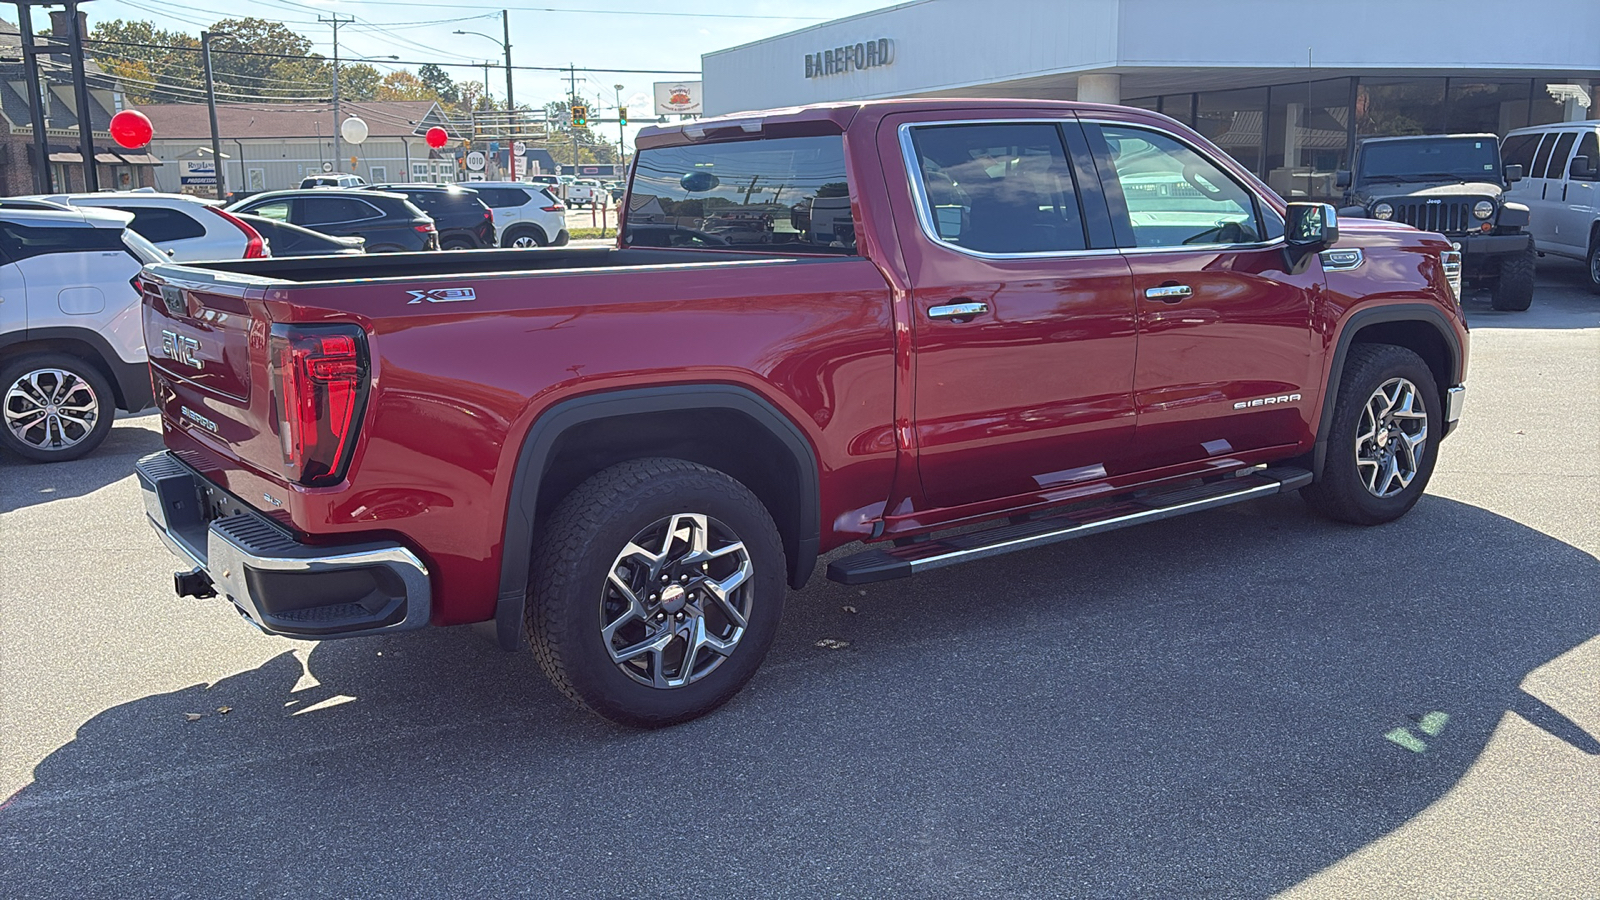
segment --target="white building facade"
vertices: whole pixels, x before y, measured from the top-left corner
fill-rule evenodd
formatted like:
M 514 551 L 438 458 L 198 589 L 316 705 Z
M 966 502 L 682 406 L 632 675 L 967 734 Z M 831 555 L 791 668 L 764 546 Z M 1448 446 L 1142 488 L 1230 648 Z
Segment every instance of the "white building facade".
M 1600 117 L 1600 6 L 1595 0 L 1528 0 L 1517 5 L 1477 0 L 1353 0 L 1317 6 L 1274 0 L 1055 0 L 921 0 L 838 20 L 703 56 L 704 103 L 708 115 L 821 102 L 904 97 L 1012 97 L 1121 103 L 1164 112 L 1200 131 L 1287 196 L 1329 196 L 1332 171 L 1347 166 L 1357 142 L 1368 135 L 1506 131 L 1526 125 Z

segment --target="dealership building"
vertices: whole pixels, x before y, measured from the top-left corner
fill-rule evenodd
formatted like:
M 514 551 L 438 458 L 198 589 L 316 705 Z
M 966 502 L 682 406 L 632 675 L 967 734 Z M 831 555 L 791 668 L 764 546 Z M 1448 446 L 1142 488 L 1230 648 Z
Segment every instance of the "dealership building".
M 917 0 L 709 54 L 702 58 L 705 112 L 709 115 L 822 102 L 907 97 L 999 97 L 1119 103 L 1158 111 L 1191 125 L 1286 196 L 1331 197 L 1334 171 L 1348 166 L 1359 139 L 1377 135 L 1506 131 L 1529 125 L 1600 117 L 1600 3 L 1595 0 L 1531 0 L 1512 5 L 1484 0 L 1436 3 L 1354 0 L 1319 7 L 1269 0 L 1198 3 L 1188 0 Z

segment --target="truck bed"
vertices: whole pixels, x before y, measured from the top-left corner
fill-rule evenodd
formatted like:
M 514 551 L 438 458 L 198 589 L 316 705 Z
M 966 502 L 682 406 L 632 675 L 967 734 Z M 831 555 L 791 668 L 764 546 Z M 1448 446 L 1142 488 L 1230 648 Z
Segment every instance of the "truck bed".
M 735 251 L 597 247 L 583 248 L 499 249 L 452 252 L 426 252 L 341 256 L 232 260 L 187 264 L 183 267 L 217 271 L 304 284 L 352 280 L 401 279 L 598 268 L 626 268 L 661 265 L 812 259 L 823 261 L 842 259 L 837 256 Z

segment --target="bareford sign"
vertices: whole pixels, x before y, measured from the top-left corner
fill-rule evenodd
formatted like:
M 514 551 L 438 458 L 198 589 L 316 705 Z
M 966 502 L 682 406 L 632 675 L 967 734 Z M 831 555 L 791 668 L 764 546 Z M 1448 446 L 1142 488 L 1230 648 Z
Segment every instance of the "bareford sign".
M 894 61 L 894 44 L 888 37 L 875 40 L 838 47 L 805 56 L 805 74 L 807 78 L 841 74 L 852 71 L 889 65 Z

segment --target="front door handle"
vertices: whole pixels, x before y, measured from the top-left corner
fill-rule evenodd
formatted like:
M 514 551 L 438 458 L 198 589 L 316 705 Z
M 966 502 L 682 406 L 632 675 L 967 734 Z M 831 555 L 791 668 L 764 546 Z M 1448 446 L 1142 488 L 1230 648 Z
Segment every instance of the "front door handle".
M 987 313 L 989 309 L 986 303 L 969 301 L 930 307 L 927 312 L 928 316 L 933 319 L 946 319 L 964 322 L 978 315 Z
M 1167 284 L 1145 290 L 1145 296 L 1149 299 L 1170 303 L 1177 303 L 1192 296 L 1193 292 L 1189 285 L 1175 284 Z

